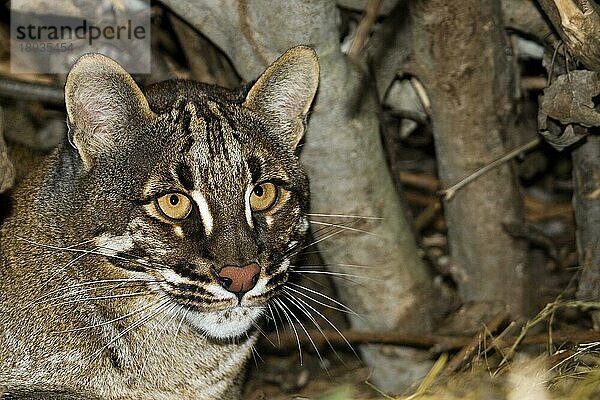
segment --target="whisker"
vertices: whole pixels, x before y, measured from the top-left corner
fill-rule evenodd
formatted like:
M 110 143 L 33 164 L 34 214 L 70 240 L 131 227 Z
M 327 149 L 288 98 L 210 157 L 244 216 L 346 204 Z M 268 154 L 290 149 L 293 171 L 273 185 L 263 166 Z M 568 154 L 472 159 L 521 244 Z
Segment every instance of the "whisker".
M 352 215 L 338 214 L 334 214 L 314 213 L 309 213 L 306 215 L 313 217 L 321 217 L 342 218 L 360 219 L 377 220 L 382 220 L 385 219 L 381 217 L 367 216 Z
M 302 366 L 303 364 L 303 359 L 301 346 L 298 333 L 296 328 L 287 312 L 283 307 L 283 302 L 278 298 L 274 298 L 273 300 L 274 302 L 282 312 L 288 322 L 289 325 L 293 331 L 295 336 L 298 348 L 300 365 Z
M 139 374 L 142 375 L 147 365 L 148 360 L 151 355 L 156 349 L 156 344 L 160 338 L 162 333 L 166 330 L 168 326 L 183 308 L 184 306 L 174 303 L 171 307 L 163 311 L 163 316 L 154 323 L 151 329 L 147 333 L 141 345 L 145 344 L 155 330 L 175 308 L 179 305 L 178 311 L 173 314 L 163 325 L 159 332 L 155 336 L 153 343 L 146 349 L 146 353 Z
M 343 273 L 339 272 L 318 270 L 313 270 L 305 269 L 301 267 L 294 267 L 289 270 L 299 274 L 307 274 L 326 275 L 341 278 L 345 278 L 345 280 L 355 284 L 361 284 L 349 278 L 354 278 L 375 281 L 380 282 L 384 281 L 378 278 L 377 278 L 348 273 Z
M 182 317 L 178 325 L 174 336 L 174 340 L 176 340 L 183 324 L 183 323 L 191 309 L 192 309 L 189 305 L 189 299 L 187 303 L 185 306 L 186 306 L 186 310 L 185 313 L 183 313 Z
M 264 331 L 257 323 L 253 322 L 252 324 L 255 329 L 274 347 L 276 347 L 275 345 Z
M 331 349 L 339 360 L 342 361 L 341 357 L 339 355 L 332 345 L 322 329 L 318 322 L 314 317 L 308 310 L 303 303 L 306 303 L 298 298 L 297 298 L 292 294 L 288 292 L 284 289 L 284 294 L 288 299 L 291 302 L 309 319 L 321 334 Z M 323 367 L 327 370 L 324 361 L 316 347 L 316 345 L 311 340 Z
M 316 228 L 313 225 L 311 232 L 314 239 L 318 239 L 338 230 L 342 230 L 343 232 L 344 228 L 342 227 L 338 227 L 331 225 L 326 225 L 328 226 L 323 226 Z M 356 224 L 358 222 L 352 222 L 352 225 Z
M 251 346 L 251 353 L 256 367 L 258 368 L 259 366 L 258 360 L 259 360 L 264 363 L 264 361 L 258 352 L 255 345 L 253 343 Z M 246 331 L 245 335 L 248 341 L 249 339 L 250 341 L 250 337 L 248 333 Z
M 302 275 L 305 279 L 309 279 L 307 275 L 322 275 L 333 276 L 333 278 L 338 278 L 354 285 L 363 286 L 358 282 L 345 276 L 336 274 L 337 273 L 329 273 L 325 271 L 307 271 L 291 270 L 289 271 L 300 275 Z M 313 281 L 314 282 L 315 281 L 311 279 L 311 281 Z M 318 286 L 322 286 L 324 285 L 320 285 Z
M 341 307 L 344 310 L 339 310 L 359 317 L 361 316 L 353 310 L 351 308 L 329 296 L 314 290 L 298 284 L 292 282 L 288 282 L 289 285 L 297 287 L 297 288 L 305 290 L 311 293 L 321 297 Z M 303 293 L 305 295 L 309 298 L 316 302 L 317 300 Z M 326 304 L 322 304 L 331 308 L 332 306 Z M 288 289 L 292 290 L 293 289 L 288 286 Z
M 309 220 L 311 224 L 321 225 L 340 228 L 346 230 L 354 232 L 362 233 L 370 235 L 377 237 L 381 237 L 381 236 L 375 233 L 360 229 L 340 224 L 330 223 L 312 220 Z
M 281 344 L 280 337 L 278 326 L 277 323 L 271 303 L 267 303 L 267 306 L 270 313 L 271 318 L 273 321 L 275 328 L 278 345 L 278 348 Z
M 105 291 L 110 290 L 114 290 L 120 288 L 129 288 L 139 286 L 144 286 L 145 284 L 141 283 L 137 283 L 133 285 L 125 285 L 124 283 L 120 283 L 115 285 L 104 285 L 96 287 L 87 287 L 83 289 L 79 290 L 71 291 L 66 292 L 58 296 L 38 301 L 33 304 L 41 304 L 76 296 L 82 294 L 89 292 L 102 290 Z
M 140 265 L 145 267 L 152 266 L 148 263 L 139 261 L 133 258 L 129 258 L 117 255 L 113 255 L 100 252 L 96 251 L 67 247 L 63 247 L 45 244 L 36 242 L 22 237 L 18 236 L 15 238 L 37 246 L 43 248 L 78 253 L 92 254 L 123 261 L 129 262 Z M 114 251 L 114 249 L 107 247 L 98 246 L 99 249 L 103 249 L 110 250 Z M 158 267 L 162 265 L 157 264 Z
M 322 254 L 326 252 L 326 250 L 322 250 L 306 251 L 302 251 L 302 249 L 300 249 L 295 255 L 301 254 L 304 255 L 318 254 Z
M 349 342 L 345 336 L 330 319 L 318 310 L 303 299 L 297 298 L 297 300 L 313 311 L 332 327 L 343 340 L 346 344 L 351 350 L 358 360 L 360 358 L 353 347 Z M 333 347 L 330 342 L 321 329 L 319 329 L 322 334 L 329 345 L 333 351 Z
M 91 329 L 104 326 L 127 318 L 137 314 L 153 306 L 155 304 L 150 304 L 140 308 L 134 311 L 113 319 L 100 323 L 83 327 L 75 328 L 67 330 L 61 331 L 51 331 L 52 334 L 69 333 L 74 332 Z
M 170 268 L 168 265 L 160 263 L 154 260 L 139 259 L 139 256 L 130 253 L 124 252 L 119 252 L 119 256 L 102 253 L 98 252 L 97 254 L 102 255 L 109 258 L 114 258 L 126 260 L 130 261 L 130 262 L 146 266 L 155 266 L 165 268 Z M 118 249 L 113 248 L 106 246 L 97 246 L 98 249 L 114 251 L 118 251 Z M 126 258 L 129 257 L 129 259 Z
M 335 263 L 329 263 L 320 265 L 314 264 L 311 265 L 307 264 L 303 264 L 300 266 L 305 267 L 314 267 L 316 268 L 321 267 L 342 267 L 347 268 L 368 269 L 380 269 L 383 267 L 379 266 L 363 265 L 357 264 Z
M 49 277 L 46 281 L 42 287 L 42 289 L 46 289 L 45 288 L 60 272 L 64 272 L 67 268 L 74 264 L 81 259 L 90 254 L 96 249 L 93 249 L 89 252 L 85 252 L 81 254 L 77 255 L 63 266 L 61 268 L 57 268 L 57 270 L 51 275 Z
M 333 306 L 331 305 L 316 299 L 307 294 L 290 287 L 287 287 L 287 289 L 304 297 L 307 298 L 313 302 L 320 305 L 330 309 L 348 314 L 354 314 L 351 311 Z
M 159 301 L 155 303 L 156 307 L 153 311 L 141 317 L 135 322 L 108 341 L 105 345 L 92 354 L 90 362 L 91 361 L 102 354 L 102 352 L 115 342 L 132 330 L 144 324 L 153 318 L 161 312 L 169 305 L 170 301 L 169 299 L 163 301 Z M 168 296 L 164 295 L 163 298 Z
M 55 293 L 72 289 L 85 286 L 91 285 L 120 282 L 131 282 L 160 283 L 165 281 L 163 280 L 157 280 L 133 278 L 119 278 L 117 279 L 105 279 L 90 281 L 82 282 L 75 284 L 71 285 L 67 287 L 55 289 L 36 299 L 35 301 L 40 301 L 49 296 Z
M 90 243 L 95 241 L 95 238 L 91 238 L 75 244 L 68 246 L 65 247 L 68 248 L 75 248 L 81 246 L 85 244 Z
M 113 299 L 122 298 L 126 298 L 142 296 L 147 296 L 153 294 L 157 292 L 156 290 L 150 290 L 143 292 L 138 292 L 115 295 L 100 296 L 87 298 L 70 300 L 62 302 L 55 303 L 56 306 L 61 305 L 74 304 L 81 303 L 89 301 L 96 301 Z
M 308 248 L 324 241 L 331 238 L 344 232 L 344 229 L 338 228 L 337 230 L 320 238 L 315 240 L 308 244 L 300 248 L 300 251 Z
M 315 350 L 318 356 L 322 363 L 324 362 L 322 357 L 314 341 L 310 335 L 310 334 L 304 325 L 300 320 L 282 300 L 281 302 L 281 306 L 283 306 L 289 313 L 294 320 L 298 323 L 300 327 L 304 332 Z

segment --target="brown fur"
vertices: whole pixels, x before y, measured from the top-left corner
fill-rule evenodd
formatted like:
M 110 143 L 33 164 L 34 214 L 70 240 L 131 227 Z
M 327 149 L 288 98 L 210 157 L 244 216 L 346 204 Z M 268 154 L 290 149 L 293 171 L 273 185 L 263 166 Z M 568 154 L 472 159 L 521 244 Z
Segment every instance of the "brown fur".
M 4 399 L 56 398 L 105 399 L 238 399 L 244 367 L 256 338 L 251 321 L 287 280 L 287 261 L 307 230 L 308 181 L 294 151 L 304 131 L 304 122 L 318 82 L 318 64 L 313 49 L 298 47 L 287 52 L 266 70 L 253 87 L 238 92 L 187 81 L 164 82 L 142 91 L 120 66 L 102 55 L 87 55 L 78 61 L 69 75 L 65 90 L 70 136 L 14 193 L 14 211 L 0 230 L 0 387 L 5 387 Z M 236 298 L 221 287 L 214 272 L 226 265 L 244 265 L 252 261 L 261 264 L 259 281 L 251 291 Z M 245 192 L 263 180 L 281 181 L 281 196 L 275 208 L 249 216 L 244 200 Z M 155 200 L 166 192 L 178 191 L 196 202 L 200 192 L 208 205 L 208 212 L 198 202 L 187 219 L 175 222 L 162 215 Z M 143 314 L 151 311 L 157 313 L 143 324 Z

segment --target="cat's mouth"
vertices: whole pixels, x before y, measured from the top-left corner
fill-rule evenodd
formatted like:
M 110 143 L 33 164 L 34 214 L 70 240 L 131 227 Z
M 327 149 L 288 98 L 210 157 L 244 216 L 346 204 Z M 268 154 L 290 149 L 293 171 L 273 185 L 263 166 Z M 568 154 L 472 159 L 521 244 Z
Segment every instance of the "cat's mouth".
M 265 306 L 246 306 L 238 305 L 224 310 L 206 312 L 193 310 L 188 313 L 186 317 L 190 324 L 207 336 L 216 339 L 231 339 L 240 337 L 246 334 L 256 325 L 256 321 L 262 316 L 265 310 Z
M 278 277 L 274 286 L 273 277 L 279 274 L 259 277 L 251 289 L 241 294 L 229 291 L 216 281 L 201 281 L 184 277 L 171 270 L 161 270 L 161 289 L 177 303 L 186 309 L 185 319 L 196 329 L 211 338 L 220 340 L 237 338 L 245 335 L 256 326 L 258 320 L 265 312 L 269 299 L 275 294 L 276 290 L 285 280 Z M 286 274 L 287 264 L 283 263 L 276 269 Z

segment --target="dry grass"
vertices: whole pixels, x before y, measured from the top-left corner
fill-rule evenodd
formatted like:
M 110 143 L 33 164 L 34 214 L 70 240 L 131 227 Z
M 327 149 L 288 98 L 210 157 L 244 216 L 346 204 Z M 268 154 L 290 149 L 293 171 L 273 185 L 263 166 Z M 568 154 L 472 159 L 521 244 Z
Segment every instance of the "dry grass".
M 366 397 L 354 394 L 360 392 L 347 385 L 339 386 L 324 394 L 312 398 L 320 400 L 475 400 L 600 400 L 600 342 L 585 343 L 574 346 L 563 343 L 553 343 L 551 329 L 546 328 L 549 340 L 546 348 L 523 348 L 520 343 L 530 330 L 544 322 L 551 326 L 557 310 L 564 308 L 577 308 L 582 310 L 599 309 L 599 302 L 565 301 L 559 300 L 549 304 L 533 318 L 524 324 L 516 341 L 508 346 L 493 345 L 481 346 L 481 349 L 462 370 L 443 378 L 442 372 L 449 358 L 445 353 L 437 361 L 428 374 L 410 394 L 393 397 L 383 394 L 373 397 Z

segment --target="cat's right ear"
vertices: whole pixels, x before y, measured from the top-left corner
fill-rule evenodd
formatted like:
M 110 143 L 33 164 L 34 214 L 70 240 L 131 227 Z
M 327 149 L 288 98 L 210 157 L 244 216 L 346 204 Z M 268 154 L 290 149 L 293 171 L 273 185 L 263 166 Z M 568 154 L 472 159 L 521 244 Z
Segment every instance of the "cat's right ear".
M 86 54 L 79 58 L 74 65 L 68 75 L 65 87 L 65 100 L 71 141 L 78 150 L 86 168 L 90 168 L 94 161 L 117 149 L 120 143 L 126 140 L 131 128 L 153 115 L 147 101 L 142 92 L 133 79 L 120 65 L 111 59 L 101 54 Z
M 286 140 L 291 146 L 296 147 L 303 136 L 308 112 L 316 93 L 319 81 L 319 62 L 315 51 L 307 46 L 297 46 L 288 50 L 278 59 L 267 68 L 250 89 L 243 104 L 246 107 L 258 112 L 275 124 L 284 135 Z

